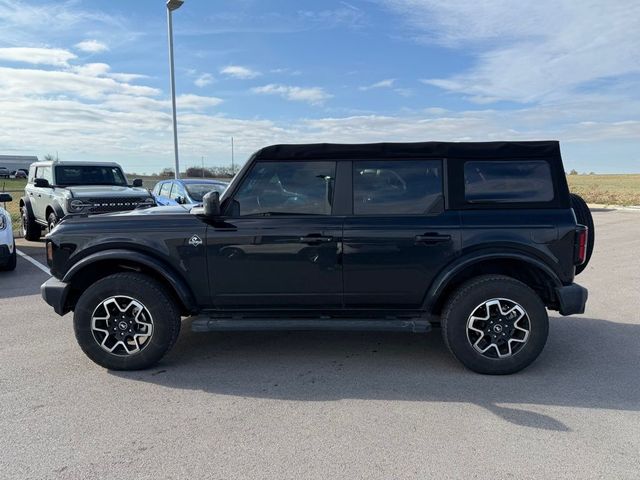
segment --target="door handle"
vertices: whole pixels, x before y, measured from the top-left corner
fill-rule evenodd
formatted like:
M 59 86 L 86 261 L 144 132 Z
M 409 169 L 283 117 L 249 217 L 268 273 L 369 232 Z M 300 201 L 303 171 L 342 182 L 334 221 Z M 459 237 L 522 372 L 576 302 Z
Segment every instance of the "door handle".
M 425 234 L 423 235 L 417 235 L 415 238 L 415 244 L 424 245 L 430 245 L 442 243 L 446 243 L 451 241 L 451 235 L 429 234 Z
M 299 242 L 308 244 L 312 245 L 315 244 L 328 243 L 334 240 L 332 236 L 323 236 L 319 234 L 311 234 L 306 236 L 299 238 Z

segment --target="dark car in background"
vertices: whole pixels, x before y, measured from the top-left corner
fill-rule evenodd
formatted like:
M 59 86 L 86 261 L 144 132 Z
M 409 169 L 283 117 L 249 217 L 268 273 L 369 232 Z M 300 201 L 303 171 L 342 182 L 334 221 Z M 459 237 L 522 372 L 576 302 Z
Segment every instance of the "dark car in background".
M 205 194 L 214 191 L 222 194 L 228 186 L 228 182 L 219 180 L 205 179 L 181 179 L 177 180 L 169 180 L 158 182 L 153 189 L 152 192 L 158 205 L 164 206 L 173 205 L 193 205 L 202 203 L 203 198 Z

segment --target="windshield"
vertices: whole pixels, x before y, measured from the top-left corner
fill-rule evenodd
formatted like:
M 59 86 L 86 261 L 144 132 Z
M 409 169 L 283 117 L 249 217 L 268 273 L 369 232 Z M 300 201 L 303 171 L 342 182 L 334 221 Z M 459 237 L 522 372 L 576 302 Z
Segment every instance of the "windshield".
M 218 184 L 187 184 L 186 187 L 188 193 L 192 200 L 196 202 L 202 202 L 204 195 L 209 192 L 216 191 L 222 194 L 226 188 L 226 185 Z
M 88 185 L 102 185 L 127 186 L 126 178 L 119 167 L 105 166 L 94 166 L 90 165 L 74 166 L 55 166 L 55 174 L 56 184 L 61 186 Z

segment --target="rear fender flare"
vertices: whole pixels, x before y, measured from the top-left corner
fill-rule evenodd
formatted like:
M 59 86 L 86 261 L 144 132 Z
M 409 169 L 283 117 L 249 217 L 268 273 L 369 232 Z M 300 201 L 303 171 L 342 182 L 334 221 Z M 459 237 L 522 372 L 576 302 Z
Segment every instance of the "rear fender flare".
M 22 206 L 26 207 L 28 213 L 34 220 L 35 218 L 30 198 L 27 196 L 22 196 L 20 200 L 20 204 L 21 208 Z
M 477 263 L 494 260 L 514 260 L 523 262 L 542 271 L 548 277 L 552 280 L 554 288 L 562 287 L 562 283 L 557 274 L 547 265 L 541 261 L 528 255 L 519 253 L 486 253 L 478 252 L 458 259 L 443 269 L 434 280 L 425 297 L 422 308 L 427 311 L 431 311 L 441 296 L 446 290 L 448 286 L 455 278 L 460 273 L 467 268 Z

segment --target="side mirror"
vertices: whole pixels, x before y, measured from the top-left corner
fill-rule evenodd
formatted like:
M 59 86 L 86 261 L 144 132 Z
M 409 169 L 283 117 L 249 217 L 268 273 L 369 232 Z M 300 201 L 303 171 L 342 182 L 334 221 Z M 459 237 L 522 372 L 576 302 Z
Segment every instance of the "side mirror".
M 135 179 L 134 178 L 132 186 L 138 188 L 143 187 L 143 183 L 142 179 Z
M 203 200 L 203 204 L 204 212 L 205 216 L 210 217 L 216 217 L 220 216 L 220 193 L 216 191 L 212 191 L 204 195 Z
M 12 200 L 13 200 L 11 195 L 6 193 L 0 193 L 0 203 L 12 202 Z
M 38 188 L 48 188 L 51 186 L 50 185 L 47 179 L 41 178 L 36 178 L 34 181 L 34 186 Z

